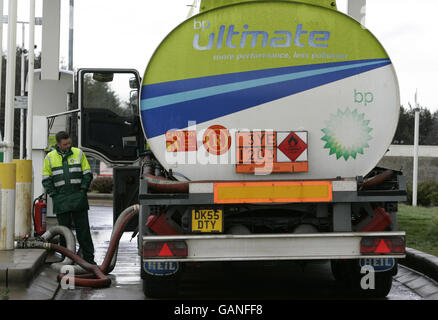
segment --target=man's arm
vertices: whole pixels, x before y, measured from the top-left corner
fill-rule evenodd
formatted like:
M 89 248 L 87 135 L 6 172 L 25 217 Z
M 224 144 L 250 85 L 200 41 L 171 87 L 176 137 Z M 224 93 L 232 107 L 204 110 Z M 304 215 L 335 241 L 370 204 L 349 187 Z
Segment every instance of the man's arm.
M 91 173 L 91 168 L 86 157 L 84 153 L 82 153 L 81 162 L 81 166 L 83 177 L 82 176 L 82 181 L 80 189 L 86 191 L 88 190 L 90 185 L 93 178 L 92 171 Z
M 53 182 L 52 171 L 51 169 L 49 156 L 47 155 L 44 160 L 43 170 L 42 177 L 42 181 L 43 187 L 44 187 L 47 194 L 52 197 L 56 194 L 56 190 Z

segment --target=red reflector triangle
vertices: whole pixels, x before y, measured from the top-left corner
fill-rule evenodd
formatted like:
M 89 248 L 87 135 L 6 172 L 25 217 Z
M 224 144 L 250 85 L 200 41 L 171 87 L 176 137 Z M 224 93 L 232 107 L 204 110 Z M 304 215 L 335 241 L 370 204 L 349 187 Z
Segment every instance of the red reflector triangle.
M 388 253 L 392 252 L 390 250 L 383 239 L 381 239 L 379 244 L 375 250 L 375 253 Z
M 164 244 L 161 250 L 160 251 L 158 256 L 173 256 L 173 254 L 169 248 L 167 244 L 168 243 L 164 243 Z

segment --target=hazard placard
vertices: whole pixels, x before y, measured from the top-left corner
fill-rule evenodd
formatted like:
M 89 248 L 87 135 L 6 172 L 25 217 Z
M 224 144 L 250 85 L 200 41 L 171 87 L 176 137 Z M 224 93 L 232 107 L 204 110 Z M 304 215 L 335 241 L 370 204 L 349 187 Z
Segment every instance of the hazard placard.
M 203 143 L 206 150 L 210 153 L 214 155 L 221 155 L 225 153 L 230 149 L 231 145 L 231 136 L 228 129 L 223 126 L 219 125 L 213 125 L 206 129 L 203 138 Z
M 280 172 L 308 172 L 307 149 L 307 131 L 286 132 L 278 131 L 246 131 L 236 133 L 236 173 L 252 173 L 259 172 L 263 173 Z
M 197 142 L 196 131 L 181 130 L 183 131 L 170 131 L 166 132 L 166 148 L 167 152 L 178 152 L 197 151 Z
M 290 161 L 294 162 L 298 160 L 299 161 L 307 161 L 307 132 L 289 132 L 287 135 L 287 132 L 277 132 L 279 142 L 278 147 L 280 162 L 286 162 Z

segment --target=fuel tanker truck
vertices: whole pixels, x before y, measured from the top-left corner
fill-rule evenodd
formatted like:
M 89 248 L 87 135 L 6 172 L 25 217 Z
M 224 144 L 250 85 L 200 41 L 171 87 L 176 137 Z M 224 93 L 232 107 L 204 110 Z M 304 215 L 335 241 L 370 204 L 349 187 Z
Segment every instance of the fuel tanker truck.
M 397 259 L 405 257 L 405 233 L 397 229 L 398 202 L 406 200 L 405 179 L 401 172 L 378 167 L 378 162 L 387 152 L 397 127 L 400 106 L 398 81 L 394 67 L 384 48 L 370 31 L 351 17 L 338 11 L 334 0 L 259 1 L 241 0 L 203 0 L 199 12 L 180 24 L 165 37 L 152 55 L 142 79 L 135 70 L 105 69 L 79 69 L 77 76 L 77 98 L 79 114 L 78 145 L 89 154 L 114 165 L 114 216 L 133 203 L 140 204 L 139 219 L 131 228 L 138 229 L 138 249 L 145 295 L 153 297 L 173 296 L 177 293 L 182 274 L 191 264 L 204 262 L 247 265 L 263 263 L 330 261 L 333 276 L 355 293 L 373 297 L 385 297 L 391 289 L 393 275 L 397 274 Z

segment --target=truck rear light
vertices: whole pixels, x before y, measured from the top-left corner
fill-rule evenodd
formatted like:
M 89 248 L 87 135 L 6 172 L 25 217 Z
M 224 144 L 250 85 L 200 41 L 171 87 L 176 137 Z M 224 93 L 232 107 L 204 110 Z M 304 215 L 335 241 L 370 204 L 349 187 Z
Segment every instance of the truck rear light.
M 177 240 L 173 241 L 148 241 L 144 242 L 143 247 L 143 258 L 178 258 L 187 257 L 188 253 L 188 250 L 186 242 L 182 240 Z
M 405 254 L 405 239 L 402 237 L 393 237 L 389 238 L 381 237 L 366 237 L 361 239 L 360 246 L 360 250 L 361 254 L 369 255 L 372 254 Z

